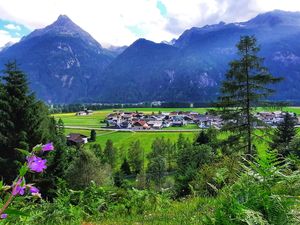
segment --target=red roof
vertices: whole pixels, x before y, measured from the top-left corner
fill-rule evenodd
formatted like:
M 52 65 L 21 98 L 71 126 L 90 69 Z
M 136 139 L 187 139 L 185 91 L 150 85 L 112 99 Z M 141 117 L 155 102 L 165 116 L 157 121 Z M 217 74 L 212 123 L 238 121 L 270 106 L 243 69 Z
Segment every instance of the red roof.
M 133 126 L 143 126 L 148 123 L 145 122 L 147 121 L 142 120 L 140 120 L 135 122 L 134 121 Z

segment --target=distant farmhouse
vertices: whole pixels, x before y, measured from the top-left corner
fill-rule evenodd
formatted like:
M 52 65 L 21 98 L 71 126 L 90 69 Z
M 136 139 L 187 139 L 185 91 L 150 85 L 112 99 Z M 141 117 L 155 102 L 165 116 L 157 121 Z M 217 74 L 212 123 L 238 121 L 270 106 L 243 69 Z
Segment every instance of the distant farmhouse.
M 77 133 L 71 133 L 67 135 L 67 144 L 71 146 L 72 145 L 78 146 L 78 147 L 82 145 L 87 143 L 88 141 L 88 137 L 84 135 Z
M 90 110 L 85 109 L 85 110 L 77 112 L 76 113 L 75 115 L 78 116 L 82 116 L 91 115 L 94 113 L 92 112 L 94 111 Z

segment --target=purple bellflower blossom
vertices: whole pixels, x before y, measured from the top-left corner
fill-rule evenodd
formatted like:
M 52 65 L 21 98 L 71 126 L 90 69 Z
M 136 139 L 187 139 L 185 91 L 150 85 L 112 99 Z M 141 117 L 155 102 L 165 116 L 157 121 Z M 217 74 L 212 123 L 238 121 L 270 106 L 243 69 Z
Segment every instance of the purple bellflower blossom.
M 23 167 L 19 170 L 20 174 L 15 183 L 11 186 L 12 190 L 11 194 L 4 204 L 4 205 L 0 207 L 0 220 L 8 218 L 8 214 L 4 213 L 14 199 L 13 197 L 19 195 L 23 195 L 25 194 L 25 190 L 29 188 L 29 192 L 35 197 L 37 197 L 41 198 L 41 193 L 40 195 L 39 189 L 32 185 L 26 185 L 25 183 L 25 179 L 24 177 L 28 170 L 26 167 L 24 172 L 24 166 L 29 168 L 32 172 L 38 172 L 38 173 L 42 172 L 47 168 L 46 164 L 47 160 L 36 156 L 35 153 L 37 153 L 41 151 L 43 152 L 55 150 L 52 142 L 46 144 L 41 146 L 41 145 L 36 146 L 31 153 L 31 155 L 27 156 L 27 164 L 25 163 Z M 9 186 L 9 188 L 7 190 L 11 188 Z
M 20 195 L 24 195 L 25 189 L 25 185 L 21 186 L 22 180 L 23 179 L 19 179 L 13 187 L 12 194 L 13 196 Z
M 1 214 L 0 216 L 0 219 L 6 219 L 8 215 L 4 213 L 5 214 Z
M 46 164 L 47 160 L 45 159 L 43 159 L 34 155 L 27 157 L 28 168 L 32 171 L 34 172 L 38 172 L 38 173 L 42 172 L 47 168 Z
M 44 151 L 50 151 L 54 150 L 54 147 L 52 142 L 50 143 L 48 143 L 42 146 L 42 151 L 46 152 Z
M 39 193 L 39 189 L 34 186 L 30 186 L 29 189 L 31 194 L 34 194 Z

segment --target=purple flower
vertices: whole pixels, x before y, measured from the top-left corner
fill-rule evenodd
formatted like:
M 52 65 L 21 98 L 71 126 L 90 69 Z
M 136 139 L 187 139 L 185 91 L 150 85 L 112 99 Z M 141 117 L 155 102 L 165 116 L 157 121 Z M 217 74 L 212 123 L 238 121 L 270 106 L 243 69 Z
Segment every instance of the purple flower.
M 19 194 L 20 195 L 24 195 L 25 189 L 25 185 L 21 186 L 22 180 L 23 179 L 19 179 L 13 187 L 12 194 L 13 195 L 15 196 Z
M 29 189 L 31 194 L 35 194 L 39 193 L 39 189 L 33 186 L 28 187 L 31 189 Z
M 0 217 L 0 219 L 6 219 L 8 215 L 6 214 L 1 214 Z
M 31 171 L 38 172 L 43 172 L 43 170 L 47 168 L 46 164 L 47 160 L 45 159 L 43 160 L 42 158 L 32 155 L 34 156 L 31 156 L 27 157 L 28 166 Z
M 54 147 L 52 142 L 50 143 L 48 143 L 42 146 L 42 151 L 50 151 L 54 150 Z

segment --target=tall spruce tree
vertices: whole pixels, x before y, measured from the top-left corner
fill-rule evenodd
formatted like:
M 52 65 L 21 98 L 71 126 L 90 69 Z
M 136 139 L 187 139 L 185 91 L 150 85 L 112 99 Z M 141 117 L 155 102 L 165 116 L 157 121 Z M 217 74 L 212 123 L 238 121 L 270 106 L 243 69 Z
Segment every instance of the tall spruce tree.
M 96 140 L 96 132 L 93 128 L 90 133 L 90 140 L 91 142 L 95 142 Z
M 120 170 L 123 174 L 128 175 L 132 174 L 131 173 L 130 166 L 126 158 L 124 158 L 123 163 L 121 165 Z
M 57 130 L 59 135 L 64 135 L 65 131 L 64 123 L 62 119 L 60 117 L 57 123 L 58 130 L 57 128 Z
M 260 122 L 254 117 L 254 108 L 262 103 L 262 101 L 274 93 L 274 90 L 270 88 L 270 85 L 278 82 L 282 79 L 273 77 L 263 65 L 264 59 L 257 55 L 260 49 L 257 45 L 257 39 L 253 36 L 242 36 L 237 46 L 239 58 L 240 59 L 230 62 L 230 68 L 226 74 L 226 79 L 222 82 L 221 93 L 217 106 L 219 107 L 221 116 L 225 123 L 222 130 L 229 131 L 231 134 L 230 140 L 234 141 L 235 146 L 239 146 L 240 149 L 246 148 L 245 149 L 248 155 L 253 155 L 252 146 L 254 125 Z
M 284 116 L 284 120 L 278 125 L 274 133 L 271 146 L 272 149 L 277 149 L 281 154 L 285 156 L 288 155 L 289 151 L 289 145 L 292 140 L 295 136 L 297 132 L 296 131 L 296 121 L 294 116 L 290 115 L 290 113 L 286 112 Z
M 49 133 L 49 124 L 48 111 L 44 104 L 36 100 L 34 96 L 29 90 L 26 76 L 17 66 L 16 62 L 11 62 L 6 64 L 0 84 L 0 160 L 0 176 L 6 181 L 11 181 L 16 174 L 16 161 L 20 161 L 24 160 L 23 156 L 15 149 L 20 148 L 29 149 L 37 144 L 48 140 L 50 136 Z

